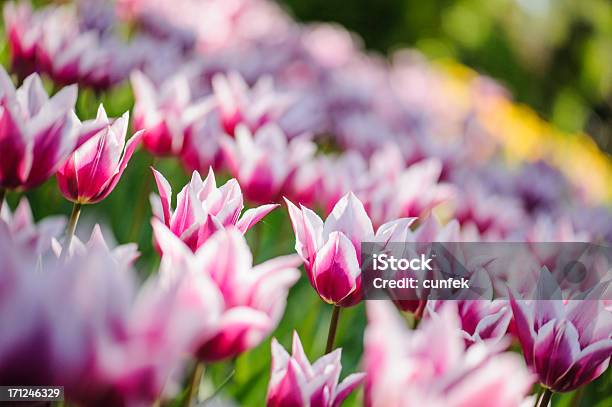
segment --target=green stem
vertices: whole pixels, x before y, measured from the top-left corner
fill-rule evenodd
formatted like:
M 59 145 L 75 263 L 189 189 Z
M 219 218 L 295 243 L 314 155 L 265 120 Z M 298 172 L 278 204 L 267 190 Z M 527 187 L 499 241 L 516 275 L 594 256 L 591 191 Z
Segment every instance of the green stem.
M 545 388 L 539 403 L 539 407 L 547 407 L 551 399 L 553 394 L 551 390 L 547 388 Z
M 61 253 L 61 257 L 64 258 L 66 257 L 70 249 L 71 242 L 74 236 L 76 228 L 77 223 L 81 212 L 82 204 L 78 203 L 74 203 L 66 231 L 66 235 L 63 248 Z
M 4 200 L 6 193 L 6 189 L 1 187 L 0 188 L 0 212 L 2 209 Z
M 186 399 L 185 406 L 189 407 L 197 404 L 200 386 L 204 372 L 204 364 L 198 361 L 195 366 L 191 376 L 188 391 L 188 395 Z
M 149 177 L 145 177 L 147 179 L 143 182 L 138 195 L 137 202 L 135 206 L 135 212 L 133 215 L 133 220 L 128 235 L 128 241 L 133 242 L 139 242 L 145 215 L 148 206 L 147 201 L 152 189 L 153 183 Z M 158 161 L 157 157 L 154 157 L 150 163 L 150 167 L 155 167 Z
M 341 308 L 334 304 L 332 315 L 330 322 L 327 341 L 325 355 L 331 352 L 334 346 L 334 344 L 339 318 Z

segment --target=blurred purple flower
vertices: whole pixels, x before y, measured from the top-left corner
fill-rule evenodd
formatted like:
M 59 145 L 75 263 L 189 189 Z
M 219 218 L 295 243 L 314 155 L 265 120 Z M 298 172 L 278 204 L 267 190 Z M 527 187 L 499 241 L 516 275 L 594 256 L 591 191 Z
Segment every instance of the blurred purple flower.
M 153 209 L 154 216 L 163 221 L 166 226 L 190 248 L 195 251 L 216 231 L 233 225 L 243 234 L 270 212 L 279 204 L 269 204 L 250 209 L 241 214 L 243 207 L 243 197 L 238 183 L 235 179 L 231 179 L 221 187 L 217 187 L 214 173 L 211 168 L 207 176 L 203 181 L 198 171 L 194 171 L 190 182 L 185 185 L 177 197 L 176 210 L 171 209 L 172 191 L 170 185 L 163 175 L 152 168 L 159 192 L 159 197 L 152 197 L 151 201 Z
M 142 131 L 137 132 L 126 142 L 126 136 L 130 114 L 126 112 L 122 117 L 109 121 L 103 106 L 100 105 L 96 119 L 84 125 L 83 128 L 95 128 L 100 130 L 71 154 L 68 159 L 57 171 L 57 177 L 58 185 L 65 198 L 73 202 L 83 204 L 91 204 L 99 202 L 108 196 L 116 186 L 139 142 L 142 136 Z
M 294 331 L 293 338 L 293 348 L 290 356 L 274 337 L 271 344 L 272 356 L 271 374 L 266 403 L 267 407 L 282 407 L 289 406 L 300 407 L 304 406 L 319 407 L 339 407 L 350 394 L 364 379 L 364 373 L 357 373 L 347 376 L 342 382 L 338 383 L 342 367 L 340 362 L 341 354 L 341 349 L 337 349 L 317 360 L 314 364 L 310 363 L 305 353 L 298 334 Z

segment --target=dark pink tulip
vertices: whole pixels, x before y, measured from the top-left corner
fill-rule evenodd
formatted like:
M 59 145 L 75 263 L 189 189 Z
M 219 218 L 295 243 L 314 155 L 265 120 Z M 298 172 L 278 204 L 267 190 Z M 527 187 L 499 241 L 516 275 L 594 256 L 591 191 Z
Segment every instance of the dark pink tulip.
M 269 204 L 249 209 L 241 215 L 243 208 L 243 197 L 238 183 L 235 179 L 231 179 L 224 185 L 217 187 L 214 173 L 211 168 L 207 176 L 203 181 L 198 171 L 194 171 L 190 182 L 185 185 L 177 197 L 176 210 L 171 209 L 172 191 L 170 185 L 160 172 L 153 170 L 159 193 L 159 199 L 152 197 L 153 212 L 169 229 L 195 252 L 215 231 L 231 226 L 235 226 L 243 234 L 272 210 L 278 206 L 277 204 Z
M 351 192 L 340 199 L 324 223 L 312 210 L 302 206 L 298 207 L 288 200 L 286 200 L 296 239 L 295 249 L 303 260 L 311 284 L 321 298 L 326 302 L 340 306 L 353 306 L 361 300 L 361 243 L 369 241 L 391 241 L 393 237 L 404 236 L 413 219 L 400 219 L 383 224 L 375 234 L 370 220 L 360 200 Z
M 511 353 L 500 353 L 500 343 L 479 342 L 467 347 L 461 332 L 459 319 L 453 306 L 449 304 L 438 314 L 422 322 L 417 330 L 410 330 L 391 305 L 382 301 L 372 301 L 367 304 L 368 322 L 365 335 L 364 366 L 366 371 L 365 390 L 365 406 L 377 407 L 443 406 L 448 407 L 520 407 L 530 389 L 533 379 L 517 354 Z
M 134 129 L 146 131 L 143 137 L 143 146 L 154 155 L 160 156 L 177 155 L 181 153 L 186 135 L 193 130 L 193 123 L 212 108 L 212 101 L 202 101 L 198 103 L 193 103 L 191 97 L 189 78 L 183 73 L 176 74 L 164 82 L 157 88 L 149 78 L 139 71 L 132 74 L 131 80 L 136 100 L 134 110 Z
M 38 75 L 34 74 L 26 78 L 22 86 L 16 90 L 5 70 L 0 67 L 0 158 L 0 188 L 17 189 L 29 189 L 37 186 L 52 176 L 68 155 L 91 135 L 91 131 L 79 134 L 78 121 L 72 112 L 77 96 L 77 90 L 75 86 L 66 87 L 50 98 L 47 94 Z
M 365 374 L 361 373 L 350 374 L 339 384 L 341 370 L 341 349 L 337 349 L 330 353 L 323 356 L 312 364 L 308 360 L 297 332 L 294 332 L 293 337 L 292 353 L 290 356 L 274 337 L 271 344 L 272 357 L 271 374 L 266 403 L 267 407 L 339 407 L 355 388 L 363 382 Z
M 219 231 L 212 236 L 195 254 L 162 223 L 155 218 L 152 222 L 156 239 L 163 253 L 162 262 L 167 259 L 176 263 L 165 273 L 174 273 L 178 270 L 188 267 L 194 274 L 205 274 L 211 278 L 223 299 L 223 306 L 218 324 L 212 334 L 202 337 L 196 347 L 196 355 L 200 360 L 210 362 L 233 357 L 259 344 L 277 325 L 283 314 L 289 289 L 299 279 L 299 272 L 296 268 L 301 262 L 297 255 L 277 257 L 256 266 L 252 266 L 252 256 L 244 238 L 238 230 L 234 228 Z
M 269 202 L 278 200 L 284 186 L 290 183 L 290 179 L 301 165 L 312 159 L 316 150 L 316 145 L 306 137 L 296 137 L 289 141 L 281 129 L 277 125 L 269 124 L 259 128 L 254 135 L 247 127 L 240 125 L 235 129 L 235 139 L 225 137 L 222 145 L 226 162 L 232 174 L 239 182 L 246 198 L 255 202 Z
M 514 317 L 515 330 L 522 347 L 527 364 L 537 375 L 542 385 L 556 392 L 567 392 L 589 383 L 597 378 L 607 369 L 612 353 L 612 313 L 605 309 L 604 303 L 597 296 L 601 296 L 601 292 L 595 289 L 585 300 L 546 300 L 524 301 L 511 296 L 510 301 Z M 549 273 L 543 269 L 542 273 Z
M 127 141 L 125 140 L 129 121 L 129 113 L 127 112 L 121 117 L 113 120 L 109 120 L 102 105 L 100 105 L 96 119 L 82 127 L 87 128 L 99 128 L 95 135 L 73 152 L 65 163 L 58 169 L 57 176 L 58 185 L 65 198 L 73 202 L 83 204 L 91 204 L 99 202 L 108 196 L 116 186 L 139 142 L 142 136 L 142 131 L 138 132 Z

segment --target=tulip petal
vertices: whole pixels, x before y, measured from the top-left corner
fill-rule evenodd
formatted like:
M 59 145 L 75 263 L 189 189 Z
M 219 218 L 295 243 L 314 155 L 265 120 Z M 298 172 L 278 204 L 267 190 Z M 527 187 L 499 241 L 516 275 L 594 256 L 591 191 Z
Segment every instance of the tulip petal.
M 252 226 L 258 222 L 269 213 L 274 209 L 278 207 L 278 204 L 268 204 L 266 205 L 262 205 L 258 207 L 249 209 L 243 214 L 236 224 L 236 226 L 241 233 L 246 233 Z
M 347 297 L 357 289 L 357 278 L 360 273 L 360 269 L 355 248 L 349 239 L 343 233 L 335 231 L 331 233 L 327 242 L 317 253 L 313 269 L 313 279 L 316 291 L 326 302 L 336 304 L 340 302 Z

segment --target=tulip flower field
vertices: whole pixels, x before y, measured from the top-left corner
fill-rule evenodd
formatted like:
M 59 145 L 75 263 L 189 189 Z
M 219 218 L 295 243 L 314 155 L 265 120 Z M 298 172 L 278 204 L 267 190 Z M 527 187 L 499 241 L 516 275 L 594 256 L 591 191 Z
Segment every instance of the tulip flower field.
M 335 23 L 298 23 L 275 2 L 264 0 L 135 0 L 55 2 L 3 1 L 0 80 L 0 386 L 63 386 L 63 400 L 10 405 L 109 406 L 444 407 L 612 406 L 612 262 L 584 263 L 602 276 L 577 296 L 542 295 L 558 253 L 543 252 L 538 242 L 587 243 L 609 249 L 612 245 L 612 160 L 585 134 L 564 134 L 515 101 L 502 85 L 455 62 L 432 62 L 410 48 L 382 56 L 364 49 L 359 38 Z M 364 247 L 367 242 L 424 245 L 435 242 L 521 243 L 529 247 L 529 267 L 502 270 L 517 290 L 500 290 L 489 259 L 466 263 L 488 279 L 495 294 L 483 299 L 419 297 L 415 302 L 404 298 L 369 299 L 366 289 Z

